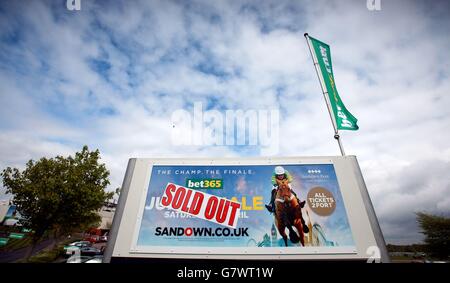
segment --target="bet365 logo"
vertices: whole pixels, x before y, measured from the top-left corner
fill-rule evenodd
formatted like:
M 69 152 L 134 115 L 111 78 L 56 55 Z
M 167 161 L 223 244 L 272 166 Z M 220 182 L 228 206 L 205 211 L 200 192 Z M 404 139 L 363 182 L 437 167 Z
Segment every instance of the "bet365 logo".
M 186 186 L 187 188 L 196 189 L 222 189 L 223 187 L 223 183 L 222 179 L 186 179 Z

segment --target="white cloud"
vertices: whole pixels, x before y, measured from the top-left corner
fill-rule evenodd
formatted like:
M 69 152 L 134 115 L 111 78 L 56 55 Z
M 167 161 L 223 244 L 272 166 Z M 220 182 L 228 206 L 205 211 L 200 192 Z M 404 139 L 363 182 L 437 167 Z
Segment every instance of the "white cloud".
M 436 213 L 448 213 L 450 189 L 446 174 L 450 158 L 449 127 L 450 59 L 447 55 L 450 43 L 444 26 L 448 25 L 448 17 L 433 17 L 442 14 L 448 4 L 440 1 L 435 7 L 422 2 L 384 1 L 380 12 L 368 12 L 364 1 L 335 2 L 321 1 L 223 1 L 212 4 L 205 1 L 180 2 L 170 1 L 116 1 L 112 4 L 86 0 L 81 12 L 68 12 L 64 7 L 42 1 L 6 3 L 0 17 L 0 140 L 1 166 L 21 166 L 30 158 L 72 153 L 86 143 L 92 148 L 99 148 L 111 174 L 111 189 L 121 185 L 128 157 L 176 156 L 235 156 L 258 153 L 231 147 L 183 147 L 171 145 L 171 114 L 176 109 L 184 108 L 189 111 L 195 101 L 222 109 L 280 109 L 280 155 L 337 155 L 338 150 L 303 34 L 306 31 L 330 44 L 337 86 L 346 105 L 359 120 L 360 131 L 342 133 L 346 153 L 357 155 L 383 229 L 388 242 L 412 242 L 420 240 L 413 214 L 417 207 Z

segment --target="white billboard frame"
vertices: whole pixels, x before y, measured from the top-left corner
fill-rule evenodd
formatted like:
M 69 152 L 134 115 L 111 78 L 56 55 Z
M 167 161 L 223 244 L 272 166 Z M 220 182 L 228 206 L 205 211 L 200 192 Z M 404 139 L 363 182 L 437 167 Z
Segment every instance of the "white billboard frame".
M 294 260 L 367 260 L 371 256 L 368 251 L 373 251 L 373 247 L 379 247 L 382 262 L 389 261 L 384 240 L 355 156 L 329 156 L 327 157 L 290 157 L 268 158 L 195 158 L 176 159 L 164 158 L 130 159 L 122 188 L 121 194 L 111 230 L 110 239 L 105 254 L 104 261 L 108 262 L 117 258 L 168 258 L 209 259 L 234 259 L 263 260 L 271 259 Z M 304 247 L 297 249 L 282 247 L 267 247 L 263 249 L 255 247 L 241 248 L 185 247 L 141 247 L 137 246 L 137 241 L 146 198 L 153 166 L 164 165 L 204 166 L 249 165 L 280 165 L 333 164 L 355 244 L 355 248 L 341 247 Z

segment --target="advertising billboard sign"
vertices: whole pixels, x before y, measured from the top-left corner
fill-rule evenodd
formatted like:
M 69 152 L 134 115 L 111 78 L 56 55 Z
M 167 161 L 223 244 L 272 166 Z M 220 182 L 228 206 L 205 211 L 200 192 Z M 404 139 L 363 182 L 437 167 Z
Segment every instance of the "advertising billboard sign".
M 368 247 L 376 247 L 385 242 L 380 241 L 376 219 L 365 189 L 354 157 L 313 157 L 307 158 L 254 159 L 242 160 L 220 159 L 216 160 L 196 159 L 135 159 L 130 162 L 124 185 L 128 189 L 122 191 L 112 229 L 112 236 L 106 254 L 107 261 L 116 258 L 183 258 L 314 259 L 366 259 Z
M 257 247 L 262 250 L 269 247 L 289 247 L 293 249 L 312 246 L 321 248 L 322 253 L 327 251 L 326 247 L 348 247 L 347 251 L 354 251 L 354 242 L 333 165 L 329 164 L 303 165 L 201 166 L 153 166 L 151 175 L 137 241 L 137 248 L 145 249 L 157 246 L 224 247 Z M 183 205 L 192 209 L 198 206 L 193 192 L 182 199 L 174 193 L 171 199 L 180 203 L 177 210 L 162 204 L 167 198 L 166 192 L 175 184 L 180 184 L 177 188 L 182 189 L 194 184 L 199 186 L 191 186 L 194 192 L 205 193 L 209 196 L 215 196 L 224 201 L 228 200 L 239 208 L 235 211 L 230 207 L 216 205 L 215 214 L 224 218 L 232 217 L 236 227 L 218 222 L 214 216 L 208 222 L 203 213 L 194 214 L 182 210 Z M 275 206 L 280 208 L 272 214 L 264 205 L 270 203 L 272 192 L 278 186 L 275 178 L 286 178 L 292 195 L 296 194 L 299 199 L 296 209 L 291 209 L 289 201 L 275 197 Z M 274 171 L 277 166 L 285 170 L 281 177 L 277 177 Z M 296 218 L 301 221 L 297 228 L 294 224 Z M 286 244 L 281 234 L 286 234 L 288 240 Z M 208 202 L 203 198 L 203 210 Z M 304 207 L 300 207 L 304 200 Z
M 17 211 L 15 205 L 10 205 L 8 209 L 4 218 L 1 223 L 6 226 L 14 226 L 19 225 L 20 215 Z

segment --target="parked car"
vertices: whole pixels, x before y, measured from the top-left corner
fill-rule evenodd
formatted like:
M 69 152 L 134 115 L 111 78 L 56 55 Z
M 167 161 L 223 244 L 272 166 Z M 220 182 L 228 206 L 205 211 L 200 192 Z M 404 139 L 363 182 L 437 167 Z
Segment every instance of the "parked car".
M 102 253 L 102 251 L 101 250 L 94 247 L 84 247 L 80 249 L 80 252 L 82 256 L 90 256 L 101 255 Z
M 77 242 L 70 243 L 69 246 L 75 246 L 79 247 L 90 246 L 92 245 L 91 242 L 87 241 L 75 241 Z
M 100 236 L 96 235 L 91 235 L 87 237 L 83 240 L 90 242 L 91 243 L 96 243 L 100 242 Z
M 74 242 L 64 247 L 65 255 L 68 256 L 73 255 L 77 252 L 76 251 L 82 248 L 89 247 L 93 246 L 92 245 L 90 242 L 86 241 L 76 241 L 78 242 Z

